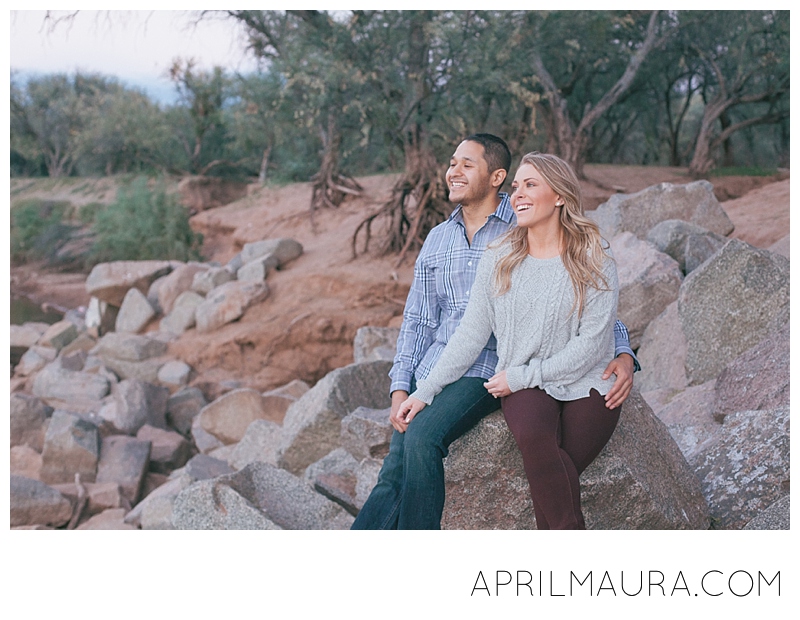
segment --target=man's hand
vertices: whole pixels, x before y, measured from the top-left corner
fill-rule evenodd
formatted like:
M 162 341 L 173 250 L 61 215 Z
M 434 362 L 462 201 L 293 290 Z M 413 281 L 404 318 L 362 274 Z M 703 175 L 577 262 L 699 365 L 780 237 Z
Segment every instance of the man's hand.
M 606 408 L 613 409 L 621 405 L 626 400 L 630 393 L 633 385 L 634 362 L 633 358 L 630 354 L 622 353 L 611 361 L 602 376 L 603 380 L 609 378 L 612 374 L 616 375 L 616 380 L 610 391 L 605 396 Z
M 399 432 L 404 433 L 408 425 L 406 421 L 398 417 L 400 406 L 408 397 L 408 392 L 401 390 L 394 390 L 391 395 L 392 404 L 391 405 L 391 411 L 389 419 L 393 427 Z
M 488 381 L 484 385 L 488 392 L 496 398 L 508 396 L 508 395 L 512 394 L 507 382 L 506 371 L 504 370 L 498 373 L 497 373 Z

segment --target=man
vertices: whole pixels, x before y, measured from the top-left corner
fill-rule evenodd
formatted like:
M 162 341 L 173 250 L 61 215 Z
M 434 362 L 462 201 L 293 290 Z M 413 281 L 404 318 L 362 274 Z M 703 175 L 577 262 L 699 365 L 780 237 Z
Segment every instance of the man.
M 460 143 L 452 157 L 446 175 L 450 201 L 458 205 L 447 220 L 433 229 L 423 245 L 416 262 L 413 281 L 406 304 L 393 367 L 390 372 L 392 405 L 390 419 L 395 431 L 377 483 L 353 524 L 353 529 L 439 529 L 445 496 L 443 460 L 450 444 L 490 413 L 498 409 L 498 401 L 487 392 L 484 383 L 494 375 L 497 362 L 496 345 L 493 335 L 474 364 L 462 378 L 448 386 L 409 423 L 398 415 L 399 406 L 414 389 L 417 380 L 427 376 L 463 316 L 480 257 L 488 244 L 515 225 L 515 217 L 507 194 L 499 192 L 510 168 L 511 156 L 505 141 L 491 134 L 473 134 Z M 616 374 L 615 384 L 605 398 L 608 409 L 618 407 L 630 393 L 634 368 L 638 366 L 630 346 L 626 328 L 618 321 L 615 327 L 616 357 L 607 367 L 603 378 Z

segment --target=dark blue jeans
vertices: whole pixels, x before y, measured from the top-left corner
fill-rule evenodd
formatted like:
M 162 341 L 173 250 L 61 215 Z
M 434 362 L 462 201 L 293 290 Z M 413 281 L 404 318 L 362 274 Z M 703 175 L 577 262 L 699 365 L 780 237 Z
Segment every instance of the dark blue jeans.
M 445 496 L 443 459 L 447 456 L 449 445 L 490 413 L 499 409 L 500 402 L 490 395 L 483 386 L 485 378 L 464 377 L 444 388 L 442 392 L 412 420 L 404 434 L 394 430 L 388 454 L 385 458 L 377 483 L 350 529 L 440 529 Z

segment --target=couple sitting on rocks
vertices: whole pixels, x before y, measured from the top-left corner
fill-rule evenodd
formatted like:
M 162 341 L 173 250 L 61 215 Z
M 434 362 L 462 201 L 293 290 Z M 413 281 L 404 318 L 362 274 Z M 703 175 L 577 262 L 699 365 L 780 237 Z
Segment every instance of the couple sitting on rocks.
M 624 325 L 616 319 L 618 284 L 615 264 L 596 224 L 584 215 L 579 183 L 572 167 L 555 156 L 532 152 L 523 157 L 514 179 L 511 196 L 499 191 L 509 172 L 512 157 L 504 140 L 489 134 L 474 134 L 462 141 L 452 155 L 446 175 L 450 201 L 458 205 L 448 219 L 431 231 L 418 256 L 391 372 L 391 422 L 395 431 L 377 483 L 353 524 L 353 529 L 440 529 L 445 494 L 443 460 L 451 443 L 497 408 L 497 398 L 523 457 L 538 529 L 586 529 L 580 505 L 579 475 L 601 451 L 615 430 L 622 404 L 631 391 L 634 368 L 639 369 Z

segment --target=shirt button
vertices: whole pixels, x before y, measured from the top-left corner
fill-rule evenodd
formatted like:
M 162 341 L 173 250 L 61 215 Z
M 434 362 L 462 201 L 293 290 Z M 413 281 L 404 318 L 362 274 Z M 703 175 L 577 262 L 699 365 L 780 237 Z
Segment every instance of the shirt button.
M 472 261 L 469 261 L 468 264 L 468 266 L 471 266 L 472 265 Z

